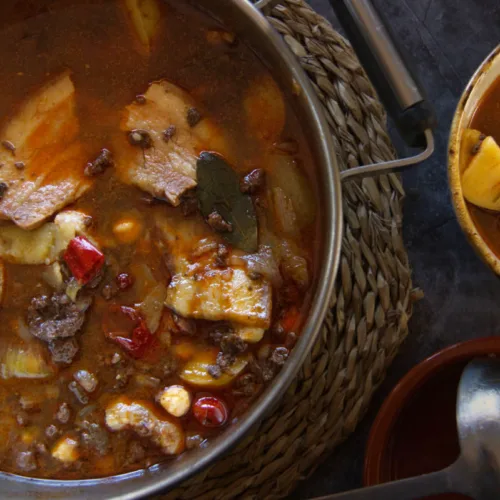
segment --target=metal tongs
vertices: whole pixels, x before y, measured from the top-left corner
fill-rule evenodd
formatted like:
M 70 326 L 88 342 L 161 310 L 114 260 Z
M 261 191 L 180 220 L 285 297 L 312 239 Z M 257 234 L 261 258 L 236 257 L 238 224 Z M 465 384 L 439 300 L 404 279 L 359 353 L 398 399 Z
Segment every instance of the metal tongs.
M 430 157 L 434 151 L 434 140 L 432 131 L 436 125 L 435 113 L 415 75 L 402 47 L 396 44 L 395 39 L 388 26 L 370 0 L 329 0 L 355 51 L 386 109 L 393 120 L 406 144 L 412 148 L 420 148 L 421 152 L 411 157 L 357 167 L 341 172 L 341 179 L 385 173 L 398 170 L 421 163 Z M 269 9 L 279 4 L 281 0 L 258 0 L 254 5 L 260 9 Z

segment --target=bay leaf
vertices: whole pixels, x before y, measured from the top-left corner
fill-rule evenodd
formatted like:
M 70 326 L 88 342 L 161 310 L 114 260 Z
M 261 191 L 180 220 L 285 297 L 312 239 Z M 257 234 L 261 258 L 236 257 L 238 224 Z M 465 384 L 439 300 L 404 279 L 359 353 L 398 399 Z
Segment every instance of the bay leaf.
M 225 161 L 221 156 L 210 152 L 202 152 L 197 162 L 197 194 L 202 215 L 207 218 L 215 209 L 232 227 L 232 232 L 219 233 L 227 242 L 240 249 L 249 253 L 255 253 L 258 248 L 258 227 L 256 214 L 251 197 L 241 192 L 240 187 L 240 179 L 237 173 Z

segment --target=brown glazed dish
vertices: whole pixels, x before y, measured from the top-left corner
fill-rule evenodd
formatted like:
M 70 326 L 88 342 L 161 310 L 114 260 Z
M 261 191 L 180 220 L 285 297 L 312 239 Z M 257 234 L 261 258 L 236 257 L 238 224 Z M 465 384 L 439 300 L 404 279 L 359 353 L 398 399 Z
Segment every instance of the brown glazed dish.
M 437 471 L 445 468 L 450 465 L 458 458 L 460 451 L 456 423 L 456 398 L 459 380 L 463 369 L 469 361 L 476 357 L 500 355 L 500 340 L 497 336 L 469 341 L 448 347 L 430 357 L 412 369 L 395 387 L 383 404 L 372 427 L 367 445 L 364 472 L 364 485 L 369 486 Z M 456 500 L 469 498 L 458 494 L 446 494 L 428 498 Z

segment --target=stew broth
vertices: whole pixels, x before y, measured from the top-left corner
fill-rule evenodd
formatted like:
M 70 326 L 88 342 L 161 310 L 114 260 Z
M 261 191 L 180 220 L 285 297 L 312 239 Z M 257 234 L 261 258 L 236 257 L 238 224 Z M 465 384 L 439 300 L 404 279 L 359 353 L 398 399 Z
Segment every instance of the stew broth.
M 262 113 L 262 119 L 250 121 L 244 104 L 256 83 L 270 78 L 266 67 L 245 44 L 187 4 L 171 0 L 159 4 L 160 17 L 150 49 L 143 47 L 122 0 L 1 2 L 0 48 L 2 67 L 0 74 L 0 112 L 5 127 L 27 100 L 68 70 L 75 90 L 78 139 L 88 163 L 97 158 L 105 147 L 112 153 L 114 165 L 90 178 L 91 186 L 71 204 L 57 211 L 42 224 L 53 224 L 54 217 L 69 210 L 84 214 L 84 241 L 90 242 L 96 264 L 103 253 L 106 265 L 86 284 L 72 265 L 71 245 L 83 242 L 76 237 L 50 262 L 23 264 L 10 254 L 4 260 L 3 298 L 0 311 L 3 327 L 0 345 L 0 462 L 4 471 L 44 478 L 78 479 L 107 476 L 150 466 L 199 445 L 238 418 L 272 379 L 292 349 L 310 301 L 318 239 L 310 153 L 293 110 L 286 104 L 286 120 L 272 144 L 266 143 L 266 131 L 274 128 L 263 98 L 249 112 Z M 241 178 L 257 168 L 267 172 L 266 184 L 248 187 L 257 216 L 260 251 L 266 244 L 268 261 L 250 269 L 247 254 L 225 241 L 239 228 L 210 227 L 198 209 L 188 210 L 189 197 L 176 207 L 127 182 L 118 174 L 123 152 L 135 139 L 123 129 L 125 108 L 147 102 L 150 83 L 165 80 L 184 90 L 197 106 L 195 119 L 210 120 L 224 138 L 224 152 L 214 148 Z M 263 339 L 251 342 L 255 328 L 241 336 L 234 320 L 214 320 L 198 312 L 207 296 L 194 297 L 184 316 L 166 306 L 158 319 L 158 302 L 144 303 L 158 292 L 162 308 L 166 292 L 198 266 L 191 284 L 209 282 L 220 271 L 212 263 L 219 262 L 221 277 L 241 269 L 254 284 L 248 288 L 249 301 L 272 283 L 272 311 L 269 323 L 259 325 Z M 179 386 L 189 398 L 187 410 L 162 403 L 161 393 L 172 386 Z M 112 420 L 109 405 L 127 405 L 128 424 Z M 172 263 L 179 252 L 189 254 L 189 267 L 177 275 Z M 67 319 L 78 332 L 63 338 L 56 329 Z M 174 444 L 161 434 L 167 426 L 178 439 Z M 56 338 L 43 329 L 54 319 Z M 15 227 L 11 221 L 0 222 L 0 230 Z M 195 402 L 207 396 L 208 409 Z M 31 163 L 21 166 L 29 178 Z M 133 345 L 136 335 L 148 340 Z M 160 326 L 150 332 L 155 317 Z M 186 365 L 198 363 L 188 374 Z M 264 130 L 252 128 L 257 120 Z M 475 121 L 483 120 L 480 109 Z M 85 320 L 79 329 L 74 323 Z

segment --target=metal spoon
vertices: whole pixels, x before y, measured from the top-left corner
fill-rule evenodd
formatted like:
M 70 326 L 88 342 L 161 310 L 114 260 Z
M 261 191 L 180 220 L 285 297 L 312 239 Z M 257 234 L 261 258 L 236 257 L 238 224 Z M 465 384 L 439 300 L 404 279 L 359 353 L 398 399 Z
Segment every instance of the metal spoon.
M 462 374 L 459 385 L 456 414 L 461 454 L 455 463 L 441 471 L 343 493 L 316 498 L 315 500 L 411 500 L 444 493 L 461 493 L 469 496 L 476 500 L 489 500 L 500 498 L 500 360 L 492 358 L 476 359 L 469 363 Z

